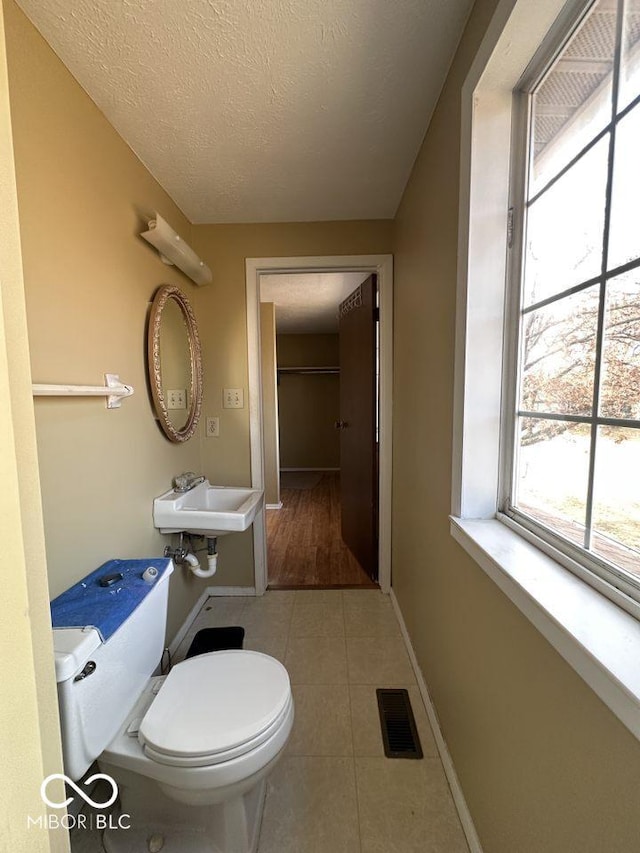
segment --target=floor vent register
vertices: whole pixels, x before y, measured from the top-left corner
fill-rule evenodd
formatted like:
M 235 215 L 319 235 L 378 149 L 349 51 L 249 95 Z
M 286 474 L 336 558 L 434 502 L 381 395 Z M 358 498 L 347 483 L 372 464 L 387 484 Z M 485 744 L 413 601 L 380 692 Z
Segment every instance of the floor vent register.
M 423 754 L 407 689 L 376 689 L 385 755 L 389 758 L 421 759 Z

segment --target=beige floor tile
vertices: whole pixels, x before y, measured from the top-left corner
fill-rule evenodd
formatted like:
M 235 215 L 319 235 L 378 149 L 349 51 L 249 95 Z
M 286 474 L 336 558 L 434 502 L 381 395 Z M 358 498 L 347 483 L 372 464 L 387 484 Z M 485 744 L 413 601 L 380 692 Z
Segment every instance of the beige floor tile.
M 249 650 L 257 651 L 275 658 L 284 664 L 285 662 L 287 641 L 286 637 L 251 637 L 245 637 L 243 648 Z
M 350 684 L 370 684 L 379 687 L 401 687 L 415 683 L 415 677 L 403 640 L 399 637 L 385 637 L 379 640 L 373 640 L 368 638 L 346 637 L 349 679 Z
M 201 610 L 194 621 L 193 626 L 198 629 L 208 627 L 229 626 L 238 625 L 240 617 L 244 609 L 246 602 L 246 598 L 238 596 L 239 597 L 210 597 Z
M 345 637 L 345 627 L 342 606 L 337 607 L 333 604 L 318 603 L 300 604 L 297 599 L 293 611 L 290 629 L 290 637 Z
M 267 612 L 271 613 L 280 612 L 291 612 L 295 599 L 295 591 L 268 591 L 262 596 L 254 596 L 245 598 L 245 608 L 247 612 Z
M 246 604 L 240 618 L 240 623 L 245 629 L 247 638 L 265 636 L 273 637 L 278 636 L 288 636 L 293 606 L 293 598 L 268 598 L 266 594 L 263 598 L 251 598 Z
M 268 780 L 266 801 L 260 837 L 258 853 L 360 853 L 358 830 L 358 815 L 353 762 L 351 758 L 330 758 L 284 757 Z
M 400 637 L 400 627 L 391 605 L 360 608 L 355 608 L 351 606 L 346 606 L 344 615 L 346 635 L 352 637 L 366 637 L 379 639 L 387 637 Z
M 343 601 L 345 608 L 354 607 L 370 608 L 391 606 L 390 597 L 377 589 L 351 590 L 346 589 L 342 591 Z
M 349 756 L 353 755 L 349 690 L 347 685 L 295 685 L 293 689 L 295 708 L 295 719 L 293 729 L 287 750 L 287 755 L 308 756 Z
M 347 658 L 344 638 L 293 638 L 289 638 L 285 663 L 288 670 L 292 684 L 347 684 Z
M 251 599 L 254 601 L 261 601 L 270 605 L 288 606 L 289 607 L 293 606 L 297 594 L 295 590 L 267 590 L 263 596 L 256 596 Z
M 343 601 L 343 591 L 338 589 L 334 590 L 299 590 L 295 591 L 295 606 L 313 604 L 330 604 L 338 607 L 342 607 Z
M 376 687 L 372 685 L 350 685 L 350 695 L 353 735 L 354 755 L 359 756 L 384 757 L 384 751 L 376 692 Z M 438 758 L 438 752 L 423 702 L 417 685 L 405 685 L 408 691 L 424 756 Z
M 356 768 L 362 853 L 468 853 L 468 849 L 445 776 L 439 759 L 407 760 L 392 760 L 384 758 L 356 758 Z

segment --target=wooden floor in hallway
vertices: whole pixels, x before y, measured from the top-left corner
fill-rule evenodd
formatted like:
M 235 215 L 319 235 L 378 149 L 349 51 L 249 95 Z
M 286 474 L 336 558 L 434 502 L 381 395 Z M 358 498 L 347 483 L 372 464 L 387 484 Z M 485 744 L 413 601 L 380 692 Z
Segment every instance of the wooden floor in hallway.
M 268 582 L 269 588 L 318 588 L 352 586 L 364 588 L 377 586 L 369 578 L 342 540 L 340 518 L 340 485 L 338 472 L 286 472 L 282 474 L 281 487 L 282 508 L 266 510 Z

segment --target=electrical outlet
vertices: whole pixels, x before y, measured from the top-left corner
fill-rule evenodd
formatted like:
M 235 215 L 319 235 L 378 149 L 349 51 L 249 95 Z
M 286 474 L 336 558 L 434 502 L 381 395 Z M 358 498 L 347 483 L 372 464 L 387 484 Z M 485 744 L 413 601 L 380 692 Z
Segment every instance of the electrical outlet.
M 206 422 L 206 437 L 219 437 L 219 417 L 207 417 Z
M 186 409 L 186 390 L 184 389 L 167 390 L 167 409 Z
M 243 389 L 239 389 L 224 389 L 223 394 L 223 408 L 244 408 L 244 394 Z

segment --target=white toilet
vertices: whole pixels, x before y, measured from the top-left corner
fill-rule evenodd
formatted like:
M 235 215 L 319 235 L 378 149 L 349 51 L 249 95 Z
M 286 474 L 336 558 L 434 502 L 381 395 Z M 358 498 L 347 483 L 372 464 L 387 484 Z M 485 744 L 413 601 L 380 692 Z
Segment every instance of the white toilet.
M 142 853 L 155 850 L 164 853 L 256 853 L 267 776 L 281 755 L 292 729 L 294 710 L 288 674 L 280 662 L 260 653 L 236 650 L 207 653 L 174 665 L 167 677 L 152 677 L 163 651 L 171 561 L 152 561 L 155 566 L 166 564 L 151 585 L 140 579 L 150 561 L 113 561 L 92 574 L 52 603 L 56 668 L 66 775 L 77 781 L 97 757 L 100 771 L 112 777 L 119 787 L 119 811 L 104 834 L 105 849 L 117 853 Z M 94 596 L 97 627 L 60 627 L 73 621 L 84 622 Z M 98 581 L 115 566 L 125 576 L 103 592 Z M 73 617 L 75 594 L 79 616 Z M 119 815 L 129 815 L 117 825 Z

